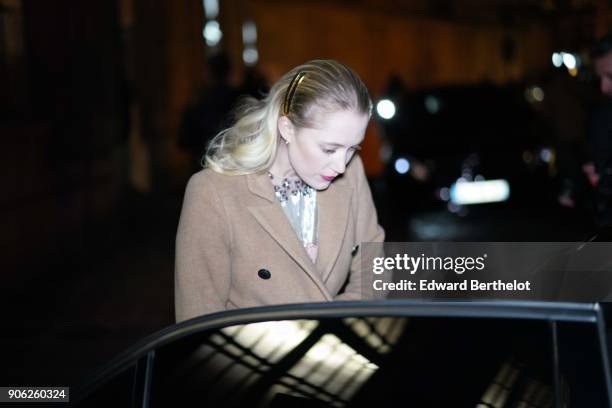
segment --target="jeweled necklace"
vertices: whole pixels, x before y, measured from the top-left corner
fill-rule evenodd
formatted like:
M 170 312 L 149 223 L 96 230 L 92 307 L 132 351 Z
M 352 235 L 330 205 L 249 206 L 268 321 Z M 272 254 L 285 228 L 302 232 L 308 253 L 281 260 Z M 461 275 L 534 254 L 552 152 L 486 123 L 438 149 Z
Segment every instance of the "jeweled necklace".
M 301 180 L 300 178 L 290 179 L 286 177 L 281 180 L 280 184 L 278 184 L 274 181 L 279 181 L 279 177 L 274 176 L 271 172 L 267 171 L 272 183 L 276 194 L 277 192 L 281 201 L 286 201 L 290 195 L 295 196 L 301 194 L 305 196 L 308 196 L 312 194 L 313 189 Z

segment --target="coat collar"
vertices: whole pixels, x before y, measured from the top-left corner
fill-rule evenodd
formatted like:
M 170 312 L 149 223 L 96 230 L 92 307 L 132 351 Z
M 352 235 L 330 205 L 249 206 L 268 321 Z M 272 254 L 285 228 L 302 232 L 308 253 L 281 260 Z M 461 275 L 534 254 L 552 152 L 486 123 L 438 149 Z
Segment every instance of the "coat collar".
M 267 232 L 302 268 L 319 288 L 327 300 L 333 299 L 324 284 L 327 280 L 339 255 L 348 223 L 350 204 L 349 200 L 351 187 L 344 177 L 340 178 L 332 183 L 329 188 L 323 191 L 317 191 L 317 196 L 319 223 L 319 242 L 316 266 L 311 260 L 288 220 L 276 198 L 266 171 L 247 175 L 247 184 L 251 193 L 268 201 L 261 205 L 248 206 L 248 209 L 258 222 Z
M 261 171 L 256 173 L 246 175 L 248 188 L 252 193 L 269 201 L 270 202 L 276 202 L 276 199 L 273 187 L 272 187 L 267 171 Z

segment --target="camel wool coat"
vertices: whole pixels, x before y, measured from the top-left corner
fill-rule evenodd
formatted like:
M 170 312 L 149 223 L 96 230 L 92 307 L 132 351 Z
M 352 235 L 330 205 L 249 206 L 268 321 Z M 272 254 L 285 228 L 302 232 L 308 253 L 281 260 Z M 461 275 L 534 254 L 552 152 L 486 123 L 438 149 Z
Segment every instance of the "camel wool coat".
M 317 192 L 319 227 L 318 255 L 315 264 L 310 258 L 292 227 L 276 197 L 267 172 L 236 176 L 222 175 L 207 168 L 193 175 L 187 185 L 176 238 L 175 289 L 175 304 L 176 320 L 181 321 L 209 313 L 230 309 L 278 304 L 362 299 L 360 256 L 359 245 L 363 242 L 380 242 L 384 240 L 384 232 L 378 223 L 377 216 L 361 159 L 357 154 L 348 165 L 346 171 L 325 190 Z M 339 293 L 348 278 L 345 290 Z

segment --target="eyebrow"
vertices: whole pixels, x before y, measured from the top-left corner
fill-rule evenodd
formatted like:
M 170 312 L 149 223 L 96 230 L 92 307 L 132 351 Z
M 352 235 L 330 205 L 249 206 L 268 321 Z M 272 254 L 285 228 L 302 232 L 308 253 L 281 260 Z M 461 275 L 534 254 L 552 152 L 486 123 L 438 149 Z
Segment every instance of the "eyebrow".
M 337 147 L 346 147 L 343 145 L 338 143 L 328 142 L 322 142 L 323 144 L 332 146 Z M 361 149 L 361 145 L 359 144 L 355 145 L 350 147 L 353 147 L 360 150 Z

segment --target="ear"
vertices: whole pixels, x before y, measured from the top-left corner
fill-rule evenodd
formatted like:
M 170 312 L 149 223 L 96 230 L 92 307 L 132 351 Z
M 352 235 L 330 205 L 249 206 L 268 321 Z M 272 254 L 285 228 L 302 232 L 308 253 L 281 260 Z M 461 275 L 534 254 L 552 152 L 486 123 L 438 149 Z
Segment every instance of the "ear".
M 283 115 L 278 118 L 277 125 L 280 136 L 283 140 L 289 143 L 292 143 L 294 139 L 296 131 L 295 127 L 288 117 Z

